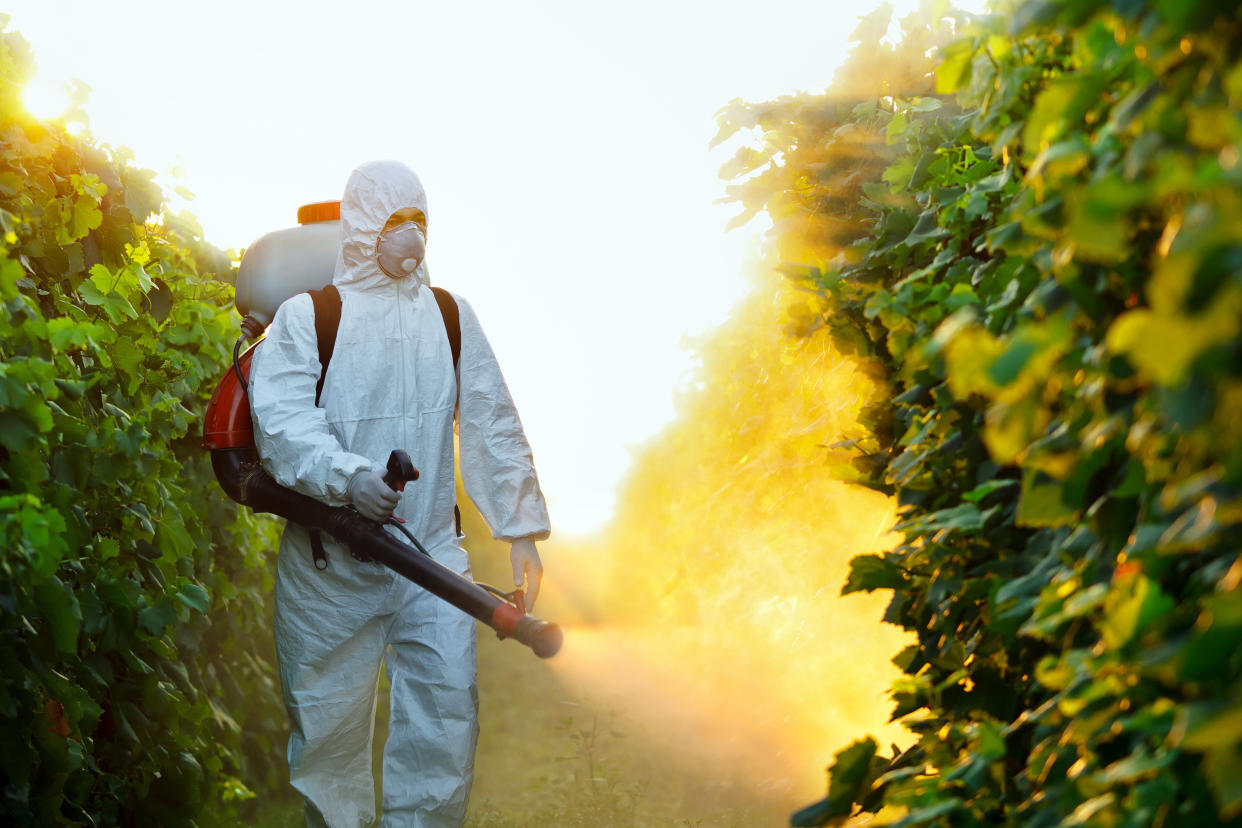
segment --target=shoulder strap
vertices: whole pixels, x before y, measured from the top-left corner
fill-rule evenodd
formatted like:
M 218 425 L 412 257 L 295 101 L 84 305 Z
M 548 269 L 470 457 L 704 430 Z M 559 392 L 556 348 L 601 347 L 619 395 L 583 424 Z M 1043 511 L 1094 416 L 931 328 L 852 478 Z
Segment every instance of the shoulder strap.
M 316 386 L 315 403 L 318 406 L 328 365 L 333 355 L 336 337 L 340 322 L 342 302 L 338 289 L 334 285 L 330 284 L 321 289 L 309 291 L 314 306 L 315 326 L 321 370 Z
M 338 290 L 334 285 L 330 284 L 321 289 L 308 291 L 314 306 L 315 326 L 321 371 L 316 387 L 315 404 L 319 404 L 326 372 L 334 351 L 335 341 L 341 318 L 342 299 Z M 449 292 L 441 288 L 432 287 L 449 340 L 454 368 L 458 366 L 461 347 L 461 332 L 458 306 Z
M 449 292 L 439 287 L 432 287 L 445 327 L 449 341 L 455 372 L 459 367 L 461 344 L 461 337 L 459 309 L 455 301 Z M 458 538 L 463 538 L 461 514 L 459 507 L 456 503 L 453 509 L 455 533 Z
M 461 332 L 458 306 L 449 292 L 439 287 L 431 287 L 440 310 L 449 340 L 454 368 L 458 368 L 461 348 Z

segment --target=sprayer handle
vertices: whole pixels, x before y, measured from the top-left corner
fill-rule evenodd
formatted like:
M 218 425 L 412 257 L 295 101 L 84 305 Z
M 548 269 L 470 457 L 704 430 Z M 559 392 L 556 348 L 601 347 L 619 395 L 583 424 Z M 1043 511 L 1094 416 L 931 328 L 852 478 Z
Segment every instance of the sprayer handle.
M 393 450 L 387 462 L 387 471 L 382 480 L 395 491 L 403 491 L 406 482 L 418 480 L 419 473 L 408 454 L 401 450 Z

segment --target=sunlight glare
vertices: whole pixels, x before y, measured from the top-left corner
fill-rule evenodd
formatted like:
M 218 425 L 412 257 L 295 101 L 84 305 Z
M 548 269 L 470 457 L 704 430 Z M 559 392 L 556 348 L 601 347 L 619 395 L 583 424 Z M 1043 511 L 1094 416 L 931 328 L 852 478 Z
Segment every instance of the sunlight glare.
M 51 120 L 61 115 L 69 108 L 71 103 L 68 92 L 63 84 L 50 80 L 41 74 L 34 77 L 25 87 L 22 94 L 23 103 L 30 114 L 41 120 Z

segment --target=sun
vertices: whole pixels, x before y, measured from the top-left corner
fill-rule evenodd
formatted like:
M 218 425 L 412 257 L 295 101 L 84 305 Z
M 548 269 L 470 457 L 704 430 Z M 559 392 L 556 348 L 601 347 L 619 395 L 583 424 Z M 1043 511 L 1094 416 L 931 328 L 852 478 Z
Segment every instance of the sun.
M 36 76 L 25 87 L 22 94 L 23 102 L 27 111 L 40 120 L 50 120 L 63 114 L 70 107 L 70 99 L 64 85 L 41 77 Z

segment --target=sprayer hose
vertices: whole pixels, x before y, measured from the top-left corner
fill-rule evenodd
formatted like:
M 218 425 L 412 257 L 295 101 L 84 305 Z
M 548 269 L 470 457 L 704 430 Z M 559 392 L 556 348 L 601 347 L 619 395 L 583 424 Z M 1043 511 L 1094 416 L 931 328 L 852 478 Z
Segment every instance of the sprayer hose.
M 233 350 L 233 363 L 234 369 L 244 392 L 248 393 L 248 382 L 240 367 L 240 348 L 247 338 L 244 332 L 236 341 Z
M 431 554 L 427 551 L 412 533 L 399 521 L 390 516 L 384 523 L 397 529 L 405 536 L 418 551 L 429 558 L 432 558 Z

